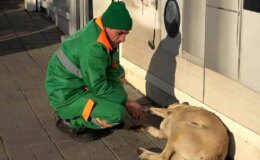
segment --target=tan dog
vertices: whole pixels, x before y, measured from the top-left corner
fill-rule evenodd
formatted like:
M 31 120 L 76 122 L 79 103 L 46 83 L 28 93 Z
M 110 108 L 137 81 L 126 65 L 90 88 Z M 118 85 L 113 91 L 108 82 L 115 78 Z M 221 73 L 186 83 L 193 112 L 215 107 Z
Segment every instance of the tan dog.
M 142 130 L 146 131 L 155 137 L 168 139 L 167 144 L 163 151 L 159 153 L 152 152 L 143 148 L 138 148 L 139 157 L 143 160 L 167 160 L 171 158 L 171 160 L 224 160 L 227 154 L 228 146 L 228 135 L 226 127 L 224 125 L 216 115 L 202 108 L 191 106 L 187 104 L 174 104 L 166 108 L 155 108 L 153 107 L 149 109 L 149 113 L 150 112 L 164 118 L 164 119 L 160 125 L 160 130 L 156 128 L 151 126 L 143 127 Z

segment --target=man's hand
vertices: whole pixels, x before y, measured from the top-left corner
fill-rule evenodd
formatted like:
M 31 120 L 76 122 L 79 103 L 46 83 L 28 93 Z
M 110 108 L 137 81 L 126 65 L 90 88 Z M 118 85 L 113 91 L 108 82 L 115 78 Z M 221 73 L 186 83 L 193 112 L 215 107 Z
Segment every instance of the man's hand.
M 134 119 L 140 119 L 145 117 L 145 113 L 142 107 L 142 105 L 141 105 L 137 102 L 136 101 L 128 100 L 126 104 L 126 107 L 128 111 Z

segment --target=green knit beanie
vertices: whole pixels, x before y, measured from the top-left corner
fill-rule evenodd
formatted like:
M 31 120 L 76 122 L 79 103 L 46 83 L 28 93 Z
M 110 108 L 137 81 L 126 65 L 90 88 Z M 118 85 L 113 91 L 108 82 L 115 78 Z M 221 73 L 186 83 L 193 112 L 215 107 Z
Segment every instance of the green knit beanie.
M 132 19 L 126 7 L 124 2 L 120 1 L 116 2 L 112 2 L 105 12 L 103 13 L 102 18 L 102 22 L 105 27 L 108 27 L 113 29 L 130 30 L 131 30 L 132 26 Z

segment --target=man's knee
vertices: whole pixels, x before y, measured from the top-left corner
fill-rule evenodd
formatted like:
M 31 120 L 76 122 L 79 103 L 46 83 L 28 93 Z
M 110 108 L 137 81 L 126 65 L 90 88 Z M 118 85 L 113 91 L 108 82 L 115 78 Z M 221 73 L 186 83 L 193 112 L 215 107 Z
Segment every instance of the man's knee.
M 120 105 L 113 105 L 113 107 L 111 106 L 110 110 L 106 113 L 101 114 L 103 115 L 97 115 L 91 118 L 91 122 L 100 127 L 101 128 L 109 128 L 117 125 L 121 123 L 124 119 L 126 112 L 125 107 Z
M 118 122 L 119 123 L 123 121 L 125 117 L 126 111 L 125 107 L 121 105 L 119 105 L 116 107 L 115 108 L 113 112 L 113 116 L 111 117 L 111 121 Z

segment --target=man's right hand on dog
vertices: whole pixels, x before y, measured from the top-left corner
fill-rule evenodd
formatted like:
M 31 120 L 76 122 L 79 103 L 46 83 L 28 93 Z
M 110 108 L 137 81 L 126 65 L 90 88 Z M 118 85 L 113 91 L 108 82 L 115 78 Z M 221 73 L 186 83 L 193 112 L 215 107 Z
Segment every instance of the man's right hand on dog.
M 141 119 L 145 117 L 145 113 L 143 109 L 142 105 L 137 102 L 132 100 L 128 100 L 126 104 L 127 111 L 130 113 L 133 118 L 139 120 L 137 119 Z

